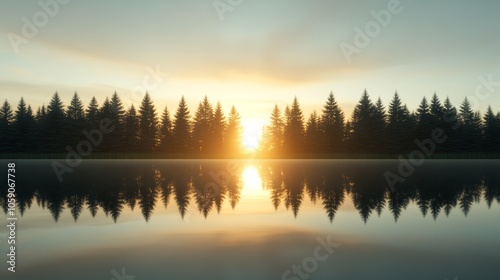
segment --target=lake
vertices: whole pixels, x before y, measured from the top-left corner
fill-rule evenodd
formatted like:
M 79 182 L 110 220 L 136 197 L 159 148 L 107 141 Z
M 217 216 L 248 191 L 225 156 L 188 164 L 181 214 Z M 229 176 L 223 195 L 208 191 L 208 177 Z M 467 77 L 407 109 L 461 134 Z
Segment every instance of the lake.
M 391 189 L 384 175 L 387 171 L 397 174 L 399 161 L 391 160 L 110 160 L 87 160 L 63 175 L 61 183 L 52 166 L 53 160 L 16 160 L 16 213 L 18 218 L 16 232 L 16 273 L 9 272 L 5 261 L 0 272 L 1 279 L 114 279 L 118 280 L 183 279 L 277 279 L 398 279 L 451 279 L 500 279 L 500 161 L 428 160 Z M 7 260 L 7 227 L 1 226 L 0 233 L 2 259 Z M 7 187 L 0 199 L 4 220 L 7 225 Z M 0 162 L 2 176 L 7 177 L 7 161 Z

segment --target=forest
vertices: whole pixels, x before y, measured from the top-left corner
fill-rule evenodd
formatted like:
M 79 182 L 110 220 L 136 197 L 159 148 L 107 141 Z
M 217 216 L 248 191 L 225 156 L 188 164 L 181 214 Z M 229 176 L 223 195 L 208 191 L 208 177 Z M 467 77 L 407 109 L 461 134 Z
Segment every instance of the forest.
M 14 110 L 6 99 L 0 110 L 0 153 L 5 154 L 65 154 L 68 146 L 75 146 L 86 138 L 82 132 L 99 128 L 99 123 L 106 118 L 111 121 L 113 131 L 105 135 L 99 144 L 92 151 L 100 154 L 117 155 L 138 154 L 142 155 L 155 154 L 165 158 L 176 157 L 243 157 L 241 116 L 233 105 L 226 116 L 219 101 L 214 107 L 206 96 L 199 104 L 193 117 L 183 96 L 180 101 L 173 117 L 166 106 L 159 115 L 150 94 L 146 93 L 138 109 L 133 105 L 127 110 L 116 92 L 100 105 L 94 96 L 86 107 L 76 92 L 66 107 L 56 91 L 48 104 L 37 108 L 36 112 L 21 98 Z M 436 147 L 435 154 L 455 154 L 459 153 L 496 155 L 500 153 L 500 112 L 495 113 L 490 106 L 484 114 L 473 110 L 470 102 L 466 97 L 457 109 L 447 97 L 442 103 L 436 94 L 429 100 L 424 96 L 415 111 L 410 111 L 396 92 L 386 108 L 380 98 L 374 103 L 365 89 L 350 118 L 346 116 L 331 92 L 327 98 L 320 111 L 315 111 L 306 119 L 297 98 L 281 110 L 277 103 L 270 114 L 269 126 L 264 127 L 260 146 L 254 156 L 279 158 L 296 157 L 334 157 L 338 155 L 394 155 L 408 153 L 417 148 L 415 141 L 431 138 L 432 132 L 438 129 L 444 133 L 446 141 Z

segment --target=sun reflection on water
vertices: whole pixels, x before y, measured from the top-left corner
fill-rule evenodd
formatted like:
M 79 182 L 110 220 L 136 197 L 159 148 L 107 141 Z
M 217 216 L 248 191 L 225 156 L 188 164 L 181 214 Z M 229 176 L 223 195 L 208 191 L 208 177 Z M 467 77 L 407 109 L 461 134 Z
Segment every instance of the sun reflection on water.
M 263 189 L 263 182 L 258 170 L 255 166 L 250 165 L 245 167 L 242 173 L 242 183 L 243 185 L 241 194 L 245 197 L 268 197 L 268 191 Z

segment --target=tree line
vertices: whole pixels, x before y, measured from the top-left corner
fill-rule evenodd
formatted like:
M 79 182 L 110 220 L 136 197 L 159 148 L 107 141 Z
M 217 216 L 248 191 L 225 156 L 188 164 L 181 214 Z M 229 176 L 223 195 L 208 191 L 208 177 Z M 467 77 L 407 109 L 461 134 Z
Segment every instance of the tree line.
M 136 152 L 141 153 L 155 152 L 162 153 L 214 153 L 218 154 L 233 153 L 240 150 L 241 144 L 241 129 L 240 116 L 234 105 L 226 117 L 219 102 L 214 108 L 206 96 L 199 105 L 192 119 L 184 97 L 180 100 L 177 110 L 172 118 L 166 106 L 159 117 L 150 95 L 146 93 L 137 111 L 133 105 L 126 111 L 116 91 L 111 98 L 106 97 L 104 102 L 100 107 L 97 100 L 94 96 L 86 108 L 76 91 L 67 107 L 65 107 L 57 91 L 52 97 L 48 105 L 39 107 L 35 114 L 29 105 L 21 98 L 14 113 L 7 99 L 0 110 L 0 151 L 10 153 L 65 153 L 68 145 L 75 145 L 85 138 L 81 131 L 90 131 L 98 128 L 101 121 L 105 119 L 110 120 L 113 130 L 102 137 L 102 142 L 92 151 L 110 153 Z
M 443 104 L 435 93 L 429 102 L 427 98 L 423 97 L 416 111 L 410 111 L 400 98 L 396 91 L 387 109 L 379 98 L 376 102 L 372 101 L 365 89 L 350 118 L 346 120 L 344 112 L 338 105 L 333 93 L 329 95 L 320 113 L 314 111 L 306 121 L 297 98 L 282 111 L 276 104 L 270 116 L 270 124 L 265 127 L 262 144 L 263 152 L 269 155 L 281 155 L 303 153 L 310 153 L 314 154 L 323 153 L 329 154 L 342 153 L 375 153 L 394 154 L 411 152 L 417 148 L 415 141 L 431 138 L 433 131 L 440 128 L 446 137 L 446 142 L 437 146 L 436 152 L 447 153 L 465 152 L 469 153 L 480 152 L 500 152 L 500 112 L 495 114 L 490 106 L 483 117 L 479 111 L 474 111 L 470 102 L 466 97 L 458 109 L 453 105 L 447 97 Z
M 65 153 L 67 145 L 75 145 L 84 138 L 82 131 L 96 129 L 103 118 L 111 120 L 114 128 L 93 151 L 109 153 L 148 153 L 209 155 L 241 155 L 242 131 L 240 114 L 233 105 L 226 118 L 219 101 L 214 107 L 205 95 L 192 116 L 183 96 L 172 119 L 166 106 L 159 117 L 150 95 L 146 93 L 137 111 L 133 105 L 126 111 L 116 91 L 100 105 L 94 96 L 86 107 L 76 92 L 66 108 L 56 91 L 47 106 L 43 105 L 34 113 L 31 107 L 21 98 L 15 111 L 6 99 L 0 110 L 0 151 L 4 153 Z M 475 152 L 500 153 L 500 112 L 495 114 L 490 106 L 484 115 L 474 109 L 466 97 L 458 109 L 447 98 L 442 103 L 435 93 L 429 102 L 425 96 L 421 101 L 416 111 L 410 111 L 396 92 L 386 110 L 380 98 L 374 103 L 365 89 L 351 116 L 348 120 L 331 92 L 319 114 L 315 110 L 306 121 L 297 97 L 283 111 L 275 104 L 270 117 L 270 124 L 264 128 L 263 135 L 259 150 L 261 155 L 276 157 L 301 154 L 376 153 L 390 154 L 405 153 L 416 149 L 415 141 L 430 138 L 434 130 L 441 129 L 447 137 L 445 143 L 438 145 L 435 151 L 440 153 Z

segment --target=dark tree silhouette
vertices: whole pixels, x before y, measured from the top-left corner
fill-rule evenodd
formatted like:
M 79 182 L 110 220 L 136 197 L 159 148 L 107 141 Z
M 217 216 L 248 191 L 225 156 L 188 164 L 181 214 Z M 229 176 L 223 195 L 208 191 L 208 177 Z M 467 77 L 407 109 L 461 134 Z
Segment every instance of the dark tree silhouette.
M 332 153 L 333 152 L 338 152 L 343 150 L 344 116 L 343 112 L 338 105 L 334 97 L 333 93 L 330 93 L 327 100 L 325 105 L 323 107 L 321 118 L 319 119 L 323 136 L 317 144 L 322 145 L 322 150 Z
M 173 149 L 177 152 L 187 152 L 190 150 L 191 134 L 191 130 L 190 113 L 186 103 L 184 97 L 182 97 L 178 106 L 178 108 L 174 117 L 173 138 Z
M 213 152 L 218 153 L 222 152 L 224 143 L 224 136 L 226 129 L 226 119 L 223 111 L 220 102 L 218 102 L 215 109 L 212 122 L 211 135 L 211 141 L 210 150 Z
M 376 145 L 372 137 L 375 132 L 375 128 L 374 117 L 376 108 L 372 102 L 366 90 L 365 90 L 359 102 L 356 106 L 351 117 L 352 133 L 350 136 L 351 152 L 360 152 L 364 151 L 371 152 L 376 152 Z
M 318 116 L 315 110 L 310 116 L 308 120 L 306 125 L 305 140 L 306 145 L 305 148 L 307 152 L 317 153 L 322 150 L 321 143 L 322 138 L 323 134 L 321 132 L 321 121 Z
M 92 151 L 106 153 L 137 153 L 148 154 L 158 152 L 167 157 L 198 156 L 242 156 L 242 135 L 241 118 L 234 106 L 226 119 L 219 101 L 214 109 L 206 96 L 199 104 L 192 123 L 186 101 L 183 96 L 172 120 L 166 107 L 159 122 L 153 100 L 148 93 L 144 96 L 138 113 L 133 106 L 126 113 L 118 95 L 115 91 L 110 99 L 106 97 L 101 107 L 94 96 L 85 110 L 82 101 L 75 91 L 66 109 L 57 91 L 52 97 L 48 106 L 43 105 L 37 109 L 35 117 L 30 105 L 21 97 L 14 114 L 7 99 L 0 109 L 0 151 L 6 153 L 67 153 L 67 146 L 73 146 L 83 139 L 82 131 L 98 130 L 103 119 L 110 119 L 113 131 L 105 134 L 101 143 Z M 291 105 L 286 106 L 282 115 L 277 104 L 273 108 L 269 125 L 264 128 L 258 156 L 271 157 L 288 157 L 301 154 L 314 156 L 331 157 L 344 152 L 364 154 L 407 154 L 416 148 L 416 141 L 432 138 L 433 132 L 441 128 L 444 132 L 445 142 L 436 146 L 435 153 L 463 153 L 467 156 L 476 156 L 470 153 L 492 153 L 488 157 L 497 156 L 500 151 L 500 111 L 496 115 L 490 106 L 484 116 L 478 111 L 474 112 L 468 99 L 464 99 L 458 112 L 448 97 L 442 104 L 435 92 L 429 103 L 424 96 L 415 112 L 411 112 L 396 92 L 388 107 L 387 113 L 381 98 L 374 105 L 365 89 L 348 122 L 344 121 L 344 114 L 331 92 L 319 116 L 314 110 L 305 123 L 301 107 L 296 96 Z
M 200 152 L 204 153 L 210 150 L 211 142 L 212 131 L 213 121 L 214 114 L 212 106 L 209 101 L 207 97 L 205 96 L 202 102 L 200 102 L 198 107 L 195 113 L 193 125 L 192 140 L 193 146 L 195 152 Z
M 93 96 L 88 106 L 86 111 L 87 123 L 87 127 L 89 128 L 94 127 L 94 128 L 98 126 L 99 122 L 99 105 L 96 98 L 94 97 Z
M 114 127 L 113 131 L 106 136 L 112 144 L 112 151 L 120 152 L 124 151 L 124 124 L 125 110 L 121 100 L 115 91 L 111 98 L 110 104 L 111 108 L 111 120 Z
M 12 133 L 13 139 L 16 144 L 16 152 L 28 152 L 33 150 L 32 146 L 36 139 L 34 134 L 35 130 L 35 121 L 32 110 L 30 106 L 27 106 L 22 96 L 19 102 L 12 125 Z
M 386 135 L 388 140 L 389 152 L 399 153 L 404 151 L 411 147 L 412 147 L 414 138 L 414 122 L 412 118 L 411 114 L 407 108 L 406 105 L 402 105 L 401 99 L 399 97 L 398 93 L 396 92 L 389 106 L 388 113 L 388 122 L 387 126 Z
M 66 138 L 65 125 L 65 113 L 64 106 L 57 92 L 53 96 L 47 108 L 47 119 L 43 134 L 43 143 L 46 151 L 51 152 L 64 152 L 65 143 Z
M 139 119 L 137 115 L 136 111 L 133 105 L 131 107 L 125 115 L 124 124 L 124 136 L 125 150 L 131 152 L 135 152 L 139 150 Z
M 13 137 L 12 124 L 14 120 L 12 109 L 10 105 L 7 100 L 5 100 L 1 109 L 0 110 L 0 148 L 2 152 L 14 152 L 13 141 Z
M 241 118 L 239 114 L 234 106 L 232 106 L 230 112 L 228 116 L 227 127 L 225 135 L 225 143 L 226 153 L 234 155 L 234 154 L 238 155 L 241 151 L 242 147 L 241 135 L 242 131 L 241 122 Z
M 273 155 L 279 155 L 282 151 L 284 125 L 280 110 L 278 106 L 279 105 L 275 105 L 271 114 L 270 120 L 270 124 L 267 128 L 267 138 L 264 140 L 267 145 L 265 148 Z
M 304 148 L 304 119 L 303 115 L 302 110 L 298 101 L 297 97 L 295 97 L 292 103 L 292 106 L 288 110 L 288 114 L 285 109 L 285 116 L 286 120 L 284 130 L 283 148 L 285 153 L 290 154 L 294 154 L 302 152 Z
M 139 109 L 139 128 L 140 144 L 141 150 L 149 152 L 155 150 L 157 143 L 158 125 L 158 121 L 155 107 L 150 97 L 149 93 L 146 94 L 142 101 L 141 105 Z
M 172 122 L 170 116 L 170 114 L 167 107 L 165 107 L 161 117 L 161 123 L 159 131 L 159 151 L 162 152 L 171 152 L 172 130 Z
M 461 126 L 458 131 L 459 133 L 459 150 L 469 152 L 475 152 L 479 150 L 481 146 L 481 118 L 479 113 L 473 112 L 470 103 L 466 97 L 460 107 L 459 116 L 459 121 L 461 122 Z

